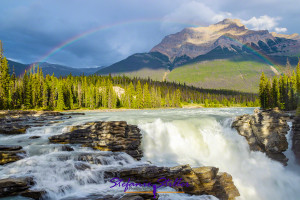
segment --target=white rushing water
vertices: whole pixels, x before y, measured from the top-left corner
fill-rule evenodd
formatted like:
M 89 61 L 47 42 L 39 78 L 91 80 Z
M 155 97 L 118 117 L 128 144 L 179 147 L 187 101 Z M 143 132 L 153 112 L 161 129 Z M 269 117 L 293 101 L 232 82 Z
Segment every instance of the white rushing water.
M 11 144 L 23 146 L 29 156 L 25 159 L 0 167 L 0 178 L 29 175 L 35 177 L 36 184 L 35 189 L 45 189 L 51 199 L 58 199 L 78 197 L 85 197 L 92 194 L 108 194 L 123 193 L 122 189 L 109 188 L 112 184 L 103 182 L 103 171 L 108 168 L 120 168 L 124 166 L 134 166 L 142 164 L 148 161 L 159 166 L 173 166 L 185 164 L 189 164 L 193 167 L 206 166 L 213 166 L 218 167 L 220 171 L 227 172 L 232 175 L 235 184 L 239 190 L 242 200 L 281 200 L 285 199 L 296 200 L 300 198 L 300 167 L 296 165 L 290 144 L 286 154 L 289 159 L 288 167 L 284 167 L 279 163 L 271 160 L 262 153 L 250 151 L 246 140 L 230 127 L 233 117 L 239 115 L 253 112 L 252 108 L 231 108 L 215 109 L 192 109 L 148 110 L 117 112 L 87 112 L 85 116 L 76 116 L 60 124 L 44 127 L 30 128 L 25 135 L 9 136 L 0 135 L 0 144 Z M 137 124 L 142 131 L 144 158 L 139 163 L 126 154 L 114 154 L 96 151 L 73 144 L 74 152 L 67 152 L 61 151 L 61 144 L 48 144 L 48 136 L 60 134 L 68 130 L 66 126 L 82 124 L 86 122 L 101 120 L 125 120 L 130 124 Z M 95 163 L 89 165 L 91 169 L 83 171 L 75 167 L 81 164 L 80 155 L 92 152 Z M 178 199 L 217 199 L 211 196 L 204 196 L 200 197 L 183 194 L 172 194 L 164 195 L 159 198 L 171 200 Z M 42 137 L 33 141 L 27 138 L 37 134 Z M 291 142 L 291 133 L 286 136 Z M 101 162 L 103 165 L 97 164 L 97 160 Z

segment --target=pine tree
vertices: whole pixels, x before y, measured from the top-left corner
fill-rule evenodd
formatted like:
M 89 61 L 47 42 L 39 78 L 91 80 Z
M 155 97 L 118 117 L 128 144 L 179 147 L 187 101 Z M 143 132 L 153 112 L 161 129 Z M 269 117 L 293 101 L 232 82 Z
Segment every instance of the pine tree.
M 287 59 L 286 64 L 287 76 L 290 77 L 291 75 L 291 65 L 288 58 Z
M 100 87 L 100 82 L 101 81 L 97 80 L 95 88 L 95 104 L 96 108 L 99 108 L 101 105 L 100 106 L 101 102 Z
M 29 75 L 27 73 L 25 69 L 25 73 L 23 79 L 23 91 L 24 105 L 26 109 L 27 107 L 27 109 L 31 107 L 31 88 Z
M 160 87 L 158 87 L 157 92 L 157 107 L 159 108 L 163 106 L 164 104 L 163 99 L 161 95 L 161 91 Z
M 43 85 L 42 94 L 43 104 L 42 102 L 43 106 L 43 109 L 47 109 L 48 107 L 48 87 L 46 81 L 43 81 Z
M 107 108 L 108 106 L 108 101 L 107 88 L 106 81 L 104 78 L 101 83 L 101 89 L 102 103 L 102 107 Z
M 285 109 L 285 97 L 284 97 L 286 94 L 285 82 L 283 78 L 283 76 L 281 76 L 279 80 L 279 91 L 280 97 L 279 95 L 280 99 L 279 97 L 280 101 L 280 109 Z
M 1 40 L 0 41 L 0 109 L 4 109 L 5 105 L 4 106 L 5 102 L 5 96 L 4 86 L 3 84 L 4 80 L 3 73 L 5 73 L 1 71 L 3 71 L 2 62 L 3 56 L 3 52 Z
M 77 94 L 78 107 L 81 108 L 82 106 L 82 88 L 81 90 L 82 87 L 80 81 L 77 86 L 77 92 L 78 96 Z M 102 90 L 101 91 L 102 93 Z
M 17 82 L 16 82 L 17 80 L 14 68 L 13 66 L 13 72 L 11 76 L 10 84 L 10 88 L 11 102 L 11 109 L 13 109 L 17 108 L 18 99 L 17 86 Z
M 280 103 L 279 88 L 277 77 L 274 77 L 272 84 L 272 95 L 273 103 L 272 107 L 278 107 L 278 108 L 280 107 Z
M 263 71 L 260 79 L 259 90 L 259 95 L 260 103 L 262 108 L 267 108 L 267 95 L 265 90 L 266 86 L 266 81 L 267 83 L 266 77 Z
M 181 93 L 179 89 L 177 89 L 176 92 L 176 97 L 175 106 L 178 107 L 182 107 L 180 106 L 181 98 Z
M 10 79 L 8 63 L 5 57 L 4 58 L 2 54 L 1 56 L 2 58 L 0 61 L 1 62 L 0 69 L 0 90 L 1 102 L 2 105 L 0 105 L 3 109 L 8 108 L 9 102 L 9 91 Z M 1 49 L 0 52 L 2 51 Z
M 297 93 L 300 94 L 300 59 L 299 59 L 296 69 L 296 79 L 297 89 Z
M 153 85 L 151 88 L 150 96 L 151 100 L 151 107 L 153 108 L 157 107 L 156 103 L 157 95 L 156 91 Z
M 165 98 L 164 108 L 165 107 L 170 107 L 170 98 L 169 91 L 167 91 Z
M 266 95 L 265 99 L 266 103 L 266 107 L 264 108 L 271 108 L 273 104 L 271 93 L 271 84 L 269 79 L 268 79 L 266 84 L 265 87 L 265 95 Z
M 148 88 L 148 84 L 146 83 L 145 83 L 143 88 L 143 92 L 144 106 L 146 108 L 151 108 L 151 100 L 150 93 Z
M 73 92 L 71 83 L 68 87 L 69 101 L 69 109 L 73 109 L 74 107 Z
M 139 80 L 136 87 L 136 104 L 137 108 L 141 109 L 144 108 L 143 101 L 143 94 L 141 84 Z
M 51 82 L 50 87 L 50 95 L 49 104 L 49 108 L 52 109 L 56 108 L 57 102 L 56 104 L 57 91 L 56 84 L 57 86 L 57 81 L 56 76 L 55 78 L 53 74 L 50 79 Z
M 61 81 L 59 81 L 58 86 L 58 93 L 57 108 L 58 110 L 62 110 L 65 109 L 64 97 L 63 90 L 63 86 Z

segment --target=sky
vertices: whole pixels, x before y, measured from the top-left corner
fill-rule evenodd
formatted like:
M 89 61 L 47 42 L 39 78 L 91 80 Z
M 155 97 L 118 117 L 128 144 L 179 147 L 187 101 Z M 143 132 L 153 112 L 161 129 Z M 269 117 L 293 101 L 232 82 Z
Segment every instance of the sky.
M 267 30 L 285 34 L 300 33 L 300 15 L 299 8 L 300 0 L 253 0 L 247 1 L 237 0 L 130 0 L 32 0 L 0 0 L 0 39 L 3 43 L 4 53 L 7 58 L 22 63 L 46 62 L 64 65 L 72 67 L 91 67 L 108 66 L 125 58 L 135 53 L 148 52 L 167 35 L 178 32 L 187 27 L 206 26 L 216 23 L 226 18 L 240 19 L 249 29 L 260 30 Z

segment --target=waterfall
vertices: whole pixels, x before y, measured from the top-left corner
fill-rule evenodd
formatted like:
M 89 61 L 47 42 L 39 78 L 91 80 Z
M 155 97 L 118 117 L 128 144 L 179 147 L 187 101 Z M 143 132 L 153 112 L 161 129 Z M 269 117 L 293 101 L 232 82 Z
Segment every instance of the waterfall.
M 230 128 L 229 118 L 225 120 L 217 120 L 209 116 L 205 118 L 197 119 L 176 120 L 171 122 L 165 122 L 159 119 L 153 122 L 142 125 L 141 127 L 144 133 L 144 139 L 143 144 L 145 160 L 150 160 L 155 164 L 163 166 L 171 166 L 189 163 L 194 167 L 203 166 L 216 166 L 222 171 L 227 172 L 232 175 L 235 184 L 239 190 L 241 195 L 238 199 L 249 200 L 269 200 L 298 199 L 300 195 L 299 185 L 300 183 L 300 176 L 296 173 L 288 168 L 283 167 L 279 162 L 274 161 L 269 158 L 262 152 L 253 152 L 249 150 L 248 144 L 244 137 L 237 134 L 236 131 Z
M 84 197 L 95 194 L 123 194 L 123 189 L 109 188 L 112 184 L 104 181 L 103 172 L 107 169 L 120 169 L 125 166 L 130 167 L 142 165 L 149 161 L 153 164 L 160 166 L 173 166 L 189 164 L 193 167 L 208 166 L 218 167 L 223 172 L 227 172 L 232 175 L 235 184 L 240 192 L 242 200 L 280 200 L 284 199 L 295 200 L 300 196 L 299 186 L 300 182 L 299 167 L 293 163 L 293 156 L 290 145 L 286 153 L 290 160 L 288 167 L 284 167 L 279 163 L 270 159 L 263 153 L 250 151 L 246 140 L 230 127 L 233 117 L 241 114 L 252 113 L 254 109 L 236 108 L 229 108 L 225 109 L 188 109 L 132 111 L 108 113 L 94 112 L 88 113 L 84 116 L 77 116 L 62 123 L 49 126 L 30 128 L 26 134 L 10 136 L 0 135 L 0 144 L 8 144 L 21 145 L 27 153 L 26 158 L 4 166 L 0 166 L 0 178 L 28 176 L 33 176 L 36 183 L 33 189 L 42 189 L 47 191 L 49 199 L 58 199 Z M 103 152 L 82 147 L 78 145 L 72 145 L 75 151 L 67 152 L 61 150 L 61 144 L 52 144 L 48 143 L 48 137 L 68 131 L 68 126 L 82 124 L 89 121 L 98 121 L 125 120 L 130 124 L 137 124 L 142 131 L 143 137 L 142 146 L 144 154 L 142 161 L 136 161 L 125 153 Z M 160 194 L 160 200 L 193 200 L 200 199 L 207 200 L 216 198 L 208 195 L 198 196 L 192 196 L 185 194 Z M 37 134 L 42 137 L 34 140 L 27 138 Z M 84 162 L 86 154 L 90 155 L 88 162 Z M 291 137 L 290 132 L 287 136 L 290 144 Z M 173 188 L 165 188 L 167 192 Z

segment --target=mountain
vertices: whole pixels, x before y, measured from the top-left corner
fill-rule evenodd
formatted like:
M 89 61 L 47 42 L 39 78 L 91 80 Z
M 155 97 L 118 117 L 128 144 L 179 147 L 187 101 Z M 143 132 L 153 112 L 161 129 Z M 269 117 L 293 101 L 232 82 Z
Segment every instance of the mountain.
M 217 48 L 225 49 L 235 54 L 248 53 L 250 48 L 261 53 L 272 56 L 292 56 L 300 53 L 300 39 L 298 34 L 286 35 L 274 33 L 270 33 L 266 30 L 260 30 L 256 31 L 247 29 L 239 20 L 233 19 L 225 19 L 225 20 L 207 27 L 186 28 L 178 33 L 167 36 L 159 44 L 152 48 L 151 52 L 159 52 L 168 56 L 173 61 L 176 57 L 180 57 L 185 55 L 191 58 L 194 58 L 201 55 L 204 55 Z
M 72 73 L 72 75 L 81 75 L 84 73 L 85 75 L 89 75 L 93 74 L 100 69 L 104 67 L 90 68 L 74 68 L 66 66 L 44 62 L 39 62 L 41 63 L 36 63 L 42 70 L 44 74 L 45 75 L 49 74 L 50 75 L 54 74 L 56 77 L 62 76 L 66 76 Z M 20 63 L 10 60 L 8 60 L 8 63 L 11 69 L 14 68 L 16 75 L 18 76 L 24 73 L 24 71 L 30 69 L 30 65 L 33 65 L 31 64 L 24 64 Z M 12 70 L 9 72 L 12 73 Z
M 160 43 L 152 48 L 149 53 L 143 53 L 135 54 L 123 60 L 96 72 L 99 74 L 124 74 L 128 76 L 149 77 L 156 80 L 165 80 L 181 82 L 200 87 L 208 88 L 233 89 L 250 92 L 257 92 L 259 76 L 263 70 L 268 76 L 273 76 L 283 71 L 288 58 L 292 65 L 296 65 L 300 54 L 300 36 L 297 34 L 288 35 L 280 34 L 266 30 L 250 30 L 237 19 L 226 19 L 222 21 L 207 27 L 194 27 L 186 28 L 177 33 L 166 36 Z

